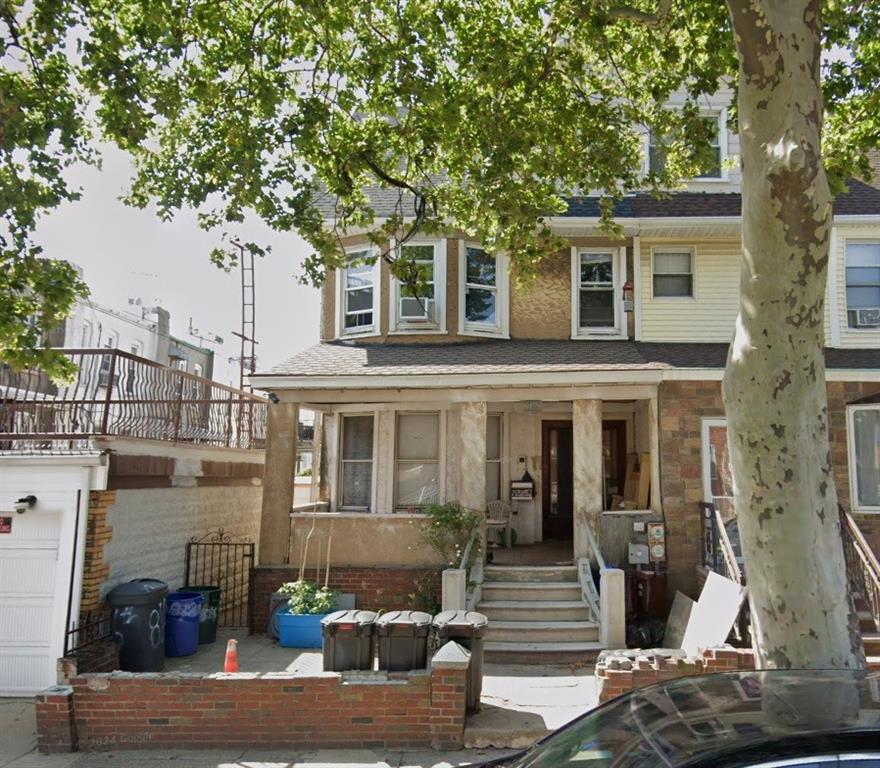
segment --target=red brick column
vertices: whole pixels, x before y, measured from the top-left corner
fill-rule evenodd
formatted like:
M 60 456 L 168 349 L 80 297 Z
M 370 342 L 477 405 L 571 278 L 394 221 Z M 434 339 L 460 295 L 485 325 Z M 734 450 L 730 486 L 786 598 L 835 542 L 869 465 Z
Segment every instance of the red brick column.
M 35 701 L 36 715 L 36 724 L 39 751 L 45 754 L 74 752 L 77 748 L 77 739 L 73 706 L 73 689 L 69 686 L 55 686 L 44 691 L 37 696 Z
M 431 702 L 430 721 L 432 746 L 436 749 L 460 749 L 463 745 L 466 705 L 467 678 L 470 662 L 470 652 L 455 642 L 447 642 L 434 656 L 431 663 Z
M 80 608 L 82 612 L 94 610 L 101 605 L 101 589 L 110 577 L 110 567 L 104 560 L 104 548 L 112 540 L 112 529 L 107 523 L 107 510 L 115 503 L 116 491 L 92 491 L 90 494 L 83 571 L 83 580 L 81 604 Z

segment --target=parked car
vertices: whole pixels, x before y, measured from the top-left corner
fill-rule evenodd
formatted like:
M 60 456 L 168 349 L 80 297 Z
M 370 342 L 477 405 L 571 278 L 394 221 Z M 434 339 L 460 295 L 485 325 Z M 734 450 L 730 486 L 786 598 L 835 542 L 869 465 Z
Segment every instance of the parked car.
M 661 766 L 668 768 L 868 768 L 880 768 L 880 673 L 841 671 L 772 671 L 768 672 L 736 672 L 681 678 L 634 690 L 578 718 L 523 752 L 481 764 L 481 768 L 619 768 Z

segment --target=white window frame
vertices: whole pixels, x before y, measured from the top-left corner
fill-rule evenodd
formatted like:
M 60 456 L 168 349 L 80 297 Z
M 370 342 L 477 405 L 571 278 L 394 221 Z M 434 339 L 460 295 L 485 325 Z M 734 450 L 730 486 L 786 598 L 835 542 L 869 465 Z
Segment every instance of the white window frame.
M 373 301 L 372 305 L 373 321 L 371 325 L 347 329 L 344 322 L 346 309 L 345 302 L 347 267 L 339 268 L 336 273 L 336 338 L 342 338 L 370 336 L 379 335 L 381 326 L 381 259 L 377 258 L 373 265 L 372 278 Z M 363 252 L 368 252 L 368 259 L 376 255 L 374 246 L 367 244 L 352 246 L 345 249 L 346 263 L 352 254 Z
M 703 417 L 701 427 L 701 446 L 702 474 L 703 497 L 705 502 L 712 503 L 715 497 L 712 491 L 711 464 L 711 454 L 710 450 L 711 446 L 709 439 L 710 431 L 711 427 L 721 427 L 728 428 L 728 419 L 721 417 Z M 717 497 L 720 498 L 730 498 L 732 502 L 734 497 Z
M 871 238 L 869 237 L 844 237 L 843 248 L 843 262 L 842 269 L 843 291 L 844 308 L 842 317 L 835 318 L 840 327 L 845 333 L 868 334 L 880 335 L 880 326 L 868 326 L 862 327 L 849 325 L 849 312 L 847 292 L 848 285 L 846 272 L 847 264 L 847 250 L 849 244 L 873 244 L 880 243 L 880 237 Z M 831 283 L 831 277 L 829 271 L 829 286 Z M 829 261 L 829 270 L 831 265 L 831 261 Z M 836 321 L 832 318 L 832 324 Z
M 496 263 L 496 323 L 492 324 L 466 320 L 466 309 L 465 302 L 467 290 L 470 286 L 467 281 L 466 251 L 468 247 L 486 251 L 484 246 L 478 242 L 461 239 L 459 243 L 459 280 L 458 323 L 459 335 L 480 337 L 509 338 L 509 257 L 505 254 L 495 255 Z M 473 284 L 474 289 L 487 289 L 486 286 Z
M 412 415 L 438 415 L 438 451 L 437 455 L 438 475 L 438 494 L 435 504 L 444 504 L 446 497 L 446 409 L 430 409 L 414 410 L 410 409 L 393 411 L 393 439 L 394 443 L 392 477 L 392 509 L 394 513 L 405 514 L 412 507 L 416 507 L 414 514 L 421 514 L 420 509 L 415 505 L 400 504 L 397 495 L 399 464 L 398 438 L 399 420 L 401 416 Z M 404 460 L 404 462 L 417 463 L 424 460 Z
M 436 320 L 405 318 L 400 318 L 400 280 L 392 276 L 389 293 L 389 334 L 399 335 L 416 334 L 443 334 L 447 333 L 446 312 L 446 283 L 447 241 L 445 237 L 440 239 L 415 239 L 405 242 L 402 246 L 432 246 L 434 250 L 433 268 L 434 299 Z M 394 244 L 395 251 L 401 246 Z
M 856 477 L 856 469 L 855 440 L 853 416 L 856 411 L 867 410 L 875 410 L 880 411 L 880 404 L 848 405 L 846 409 L 848 464 L 848 470 L 850 490 L 850 504 L 853 511 L 861 512 L 880 513 L 880 506 L 863 506 L 859 504 Z
M 651 299 L 658 301 L 695 301 L 697 298 L 697 250 L 696 246 L 690 245 L 674 245 L 664 244 L 663 246 L 651 246 L 650 270 L 651 290 Z M 690 274 L 691 278 L 691 295 L 677 296 L 656 296 L 654 290 L 655 264 L 655 255 L 658 253 L 683 253 L 685 252 L 690 253 L 691 259 L 691 270 Z M 672 273 L 661 273 L 664 274 L 674 274 Z
M 374 411 L 347 411 L 338 413 L 337 458 L 336 465 L 335 501 L 336 511 L 343 512 L 355 512 L 367 514 L 376 513 L 377 493 L 377 477 L 378 429 L 379 423 L 378 414 Z M 352 417 L 370 417 L 373 421 L 373 434 L 372 445 L 370 502 L 368 507 L 343 506 L 344 485 L 343 478 L 343 463 L 344 419 Z M 365 462 L 365 460 L 348 460 L 350 461 Z
M 714 117 L 718 122 L 718 136 L 719 148 L 720 176 L 697 176 L 687 180 L 687 183 L 717 183 L 729 181 L 729 171 L 727 167 L 727 162 L 729 155 L 729 137 L 727 113 L 727 108 L 700 111 L 702 117 Z M 643 138 L 643 150 L 644 162 L 643 169 L 645 176 L 651 171 L 650 162 L 651 130 L 645 127 Z
M 619 339 L 627 337 L 623 324 L 624 312 L 622 288 L 627 279 L 626 268 L 626 246 L 594 247 L 585 247 L 571 246 L 571 339 Z M 579 307 L 580 299 L 580 265 L 581 255 L 590 253 L 612 253 L 613 257 L 612 291 L 614 314 L 614 326 L 598 328 L 581 328 Z

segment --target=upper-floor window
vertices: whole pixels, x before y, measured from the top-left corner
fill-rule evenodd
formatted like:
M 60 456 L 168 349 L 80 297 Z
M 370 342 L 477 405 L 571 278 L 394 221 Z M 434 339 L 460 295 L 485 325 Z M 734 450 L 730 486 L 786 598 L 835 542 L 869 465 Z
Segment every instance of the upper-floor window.
M 193 374 L 200 377 L 203 376 L 203 368 L 201 364 L 195 363 L 193 367 Z
M 339 506 L 343 509 L 370 511 L 372 492 L 374 436 L 374 415 L 368 415 L 345 415 L 341 417 L 340 483 Z
M 683 297 L 692 298 L 694 294 L 694 256 L 693 249 L 680 247 L 670 247 L 653 249 L 652 270 L 653 298 L 672 297 L 676 298 Z
M 440 413 L 398 413 L 397 418 L 396 441 L 396 473 L 395 506 L 399 508 L 417 508 L 438 502 L 440 494 Z
M 106 387 L 110 385 L 110 371 L 113 366 L 114 355 L 102 355 L 99 370 L 99 386 Z M 107 335 L 102 346 L 106 349 L 114 350 L 118 348 L 118 334 L 110 330 Z M 113 377 L 115 383 L 119 376 L 119 371 L 115 371 Z
M 506 259 L 489 253 L 479 245 L 461 242 L 459 270 L 460 276 L 460 328 L 462 333 L 473 335 L 506 335 L 506 282 L 507 278 Z
M 445 241 L 430 243 L 409 243 L 399 246 L 399 257 L 414 266 L 416 280 L 409 282 L 393 278 L 391 289 L 391 331 L 406 332 L 445 331 Z
M 340 288 L 338 299 L 339 315 L 339 335 L 346 335 L 374 333 L 378 331 L 378 303 L 376 299 L 378 292 L 378 259 L 373 260 L 371 248 L 361 248 L 346 252 L 346 267 L 341 270 L 339 282 Z
M 696 179 L 722 179 L 724 175 L 723 164 L 726 157 L 726 115 L 722 112 L 704 116 L 710 135 L 709 139 L 711 158 L 697 175 Z M 665 169 L 667 140 L 652 131 L 648 135 L 648 170 L 659 173 Z
M 850 328 L 880 328 L 880 242 L 848 241 L 846 245 L 845 262 L 847 323 Z
M 613 333 L 618 333 L 620 312 L 618 297 L 623 263 L 622 250 L 615 248 L 605 249 L 573 249 L 573 336 L 584 336 Z
M 852 508 L 865 510 L 880 511 L 880 405 L 858 405 L 848 407 L 849 456 Z

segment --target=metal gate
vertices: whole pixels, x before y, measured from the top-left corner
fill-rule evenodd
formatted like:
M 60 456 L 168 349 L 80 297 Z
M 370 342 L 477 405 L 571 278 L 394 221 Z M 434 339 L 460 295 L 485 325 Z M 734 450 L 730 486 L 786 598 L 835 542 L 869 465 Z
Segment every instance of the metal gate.
M 248 627 L 252 632 L 253 620 L 250 590 L 255 554 L 255 544 L 247 538 L 237 540 L 221 527 L 201 537 L 193 537 L 186 545 L 185 586 L 218 586 L 222 589 L 218 620 L 220 627 Z

